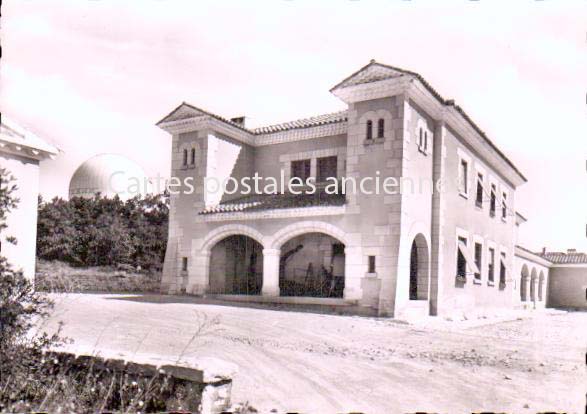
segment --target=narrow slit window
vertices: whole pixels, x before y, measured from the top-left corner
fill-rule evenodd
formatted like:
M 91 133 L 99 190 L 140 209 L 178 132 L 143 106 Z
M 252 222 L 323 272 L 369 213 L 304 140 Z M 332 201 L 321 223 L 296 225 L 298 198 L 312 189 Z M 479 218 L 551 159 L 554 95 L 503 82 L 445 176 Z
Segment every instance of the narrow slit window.
M 371 140 L 373 137 L 373 124 L 371 120 L 368 120 L 366 126 L 366 138 L 367 140 Z
M 483 183 L 483 178 L 484 180 L 483 174 L 479 173 L 477 175 L 476 200 L 476 206 L 478 207 L 482 207 L 483 203 L 483 190 L 484 192 Z
M 376 271 L 376 256 L 368 256 L 368 273 L 375 273 Z
M 480 270 L 482 267 L 482 244 L 480 243 L 475 243 L 474 250 L 475 263 L 477 267 L 477 271 L 474 276 L 476 280 L 481 280 L 481 274 Z
M 489 247 L 488 252 L 488 281 L 493 282 L 494 280 L 495 257 L 495 249 Z
M 193 147 L 191 150 L 190 164 L 193 165 L 195 165 L 196 153 L 196 151 Z
M 377 137 L 379 138 L 383 138 L 384 136 L 385 123 L 384 119 L 379 119 L 378 122 L 378 130 Z
M 182 162 L 184 166 L 187 166 L 188 162 L 188 151 L 189 150 L 185 149 L 183 151 L 183 162 Z
M 188 270 L 188 258 L 186 257 L 182 257 L 181 270 L 185 272 L 186 271 Z
M 495 184 L 491 184 L 490 204 L 490 216 L 493 217 L 495 216 L 496 210 L 496 188 Z

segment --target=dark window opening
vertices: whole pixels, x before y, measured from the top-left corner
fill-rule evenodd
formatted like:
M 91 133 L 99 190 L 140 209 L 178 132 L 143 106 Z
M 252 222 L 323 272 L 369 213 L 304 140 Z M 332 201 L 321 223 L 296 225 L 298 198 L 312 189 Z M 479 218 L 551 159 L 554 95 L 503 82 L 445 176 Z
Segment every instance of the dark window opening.
M 186 166 L 187 166 L 188 160 L 188 153 L 187 149 L 184 149 L 183 152 L 183 165 Z
M 377 137 L 379 138 L 383 138 L 384 136 L 384 127 L 385 123 L 384 119 L 379 119 L 378 122 L 378 130 Z
M 371 140 L 373 137 L 373 128 L 372 121 L 370 120 L 368 120 L 366 126 L 366 138 L 367 140 Z
M 291 178 L 296 177 L 300 179 L 304 182 L 310 177 L 311 171 L 311 160 L 309 159 L 294 161 L 291 164 Z
M 186 257 L 182 257 L 182 259 L 181 270 L 185 272 L 186 271 L 188 270 L 188 258 Z
M 376 271 L 376 257 L 374 256 L 368 256 L 368 273 L 375 273 Z
M 479 173 L 478 172 L 477 178 L 476 199 L 476 206 L 481 207 L 482 207 L 483 201 L 483 190 L 484 192 L 483 185 L 483 174 Z
M 504 192 L 502 195 L 502 219 L 504 219 L 505 220 L 507 216 L 507 204 L 506 202 L 507 196 Z
M 427 152 L 428 148 L 428 138 L 427 131 L 425 131 L 424 134 L 424 147 L 423 149 L 425 153 Z
M 475 279 L 480 280 L 481 278 L 481 273 L 480 273 L 482 266 L 482 244 L 478 243 L 475 243 L 474 248 L 475 259 L 475 263 L 479 272 L 475 272 Z
M 196 150 L 195 149 L 191 149 L 191 154 L 190 163 L 191 165 L 195 165 Z
M 489 248 L 488 269 L 488 280 L 492 282 L 494 281 L 494 277 L 495 259 L 495 251 L 493 248 Z
M 500 285 L 505 285 L 506 279 L 506 266 L 505 268 L 506 255 L 505 253 L 501 253 L 500 273 L 500 279 L 499 281 Z
M 460 192 L 464 194 L 468 194 L 468 165 L 467 161 L 463 160 L 462 159 L 460 165 L 461 171 L 460 175 L 461 181 L 461 185 Z
M 327 181 L 330 177 L 337 178 L 337 156 L 330 156 L 328 157 L 318 158 L 317 163 L 317 182 L 322 183 Z
M 495 184 L 492 184 L 491 186 L 490 205 L 490 215 L 491 217 L 495 217 L 496 209 L 496 188 Z
M 410 300 L 418 300 L 418 291 L 417 287 L 418 277 L 418 255 L 417 246 L 415 242 L 412 245 L 410 259 L 410 277 L 409 292 L 409 296 Z
M 458 252 L 457 257 L 457 276 L 464 278 L 466 278 L 466 272 L 467 264 L 466 259 L 460 249 L 457 249 Z M 466 246 L 467 242 L 467 239 L 463 237 L 458 237 L 459 244 L 462 243 Z

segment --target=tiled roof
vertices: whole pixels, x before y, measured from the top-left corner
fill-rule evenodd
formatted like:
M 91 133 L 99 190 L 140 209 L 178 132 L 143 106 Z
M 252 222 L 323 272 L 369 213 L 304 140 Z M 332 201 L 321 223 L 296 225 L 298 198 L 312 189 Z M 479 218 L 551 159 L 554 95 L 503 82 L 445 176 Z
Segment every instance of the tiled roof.
M 521 173 L 509 158 L 490 140 L 482 129 L 470 118 L 466 112 L 451 99 L 445 99 L 433 88 L 431 84 L 418 73 L 392 66 L 376 62 L 375 60 L 371 60 L 370 63 L 360 69 L 330 89 L 331 92 L 337 89 L 358 84 L 369 83 L 406 75 L 412 76 L 419 80 L 424 86 L 442 105 L 455 107 L 454 108 L 463 118 L 492 148 L 524 181 L 527 181 L 526 177 Z
M 54 155 L 58 154 L 59 150 L 55 147 L 28 130 L 20 126 L 5 116 L 2 116 L 0 127 L 0 140 L 16 145 L 22 146 L 37 150 L 43 151 L 49 154 Z
M 347 121 L 347 110 L 306 118 L 288 122 L 273 125 L 261 127 L 253 129 L 253 133 L 258 135 L 261 134 L 265 134 L 277 132 L 294 129 L 311 127 Z
M 263 210 L 293 208 L 320 206 L 337 206 L 344 205 L 345 201 L 345 194 L 328 194 L 318 191 L 314 194 L 273 194 L 251 195 L 220 203 L 219 206 L 209 207 L 198 214 L 208 214 L 257 211 Z
M 556 264 L 587 264 L 587 254 L 582 252 L 547 252 L 543 253 L 541 252 L 536 254 Z

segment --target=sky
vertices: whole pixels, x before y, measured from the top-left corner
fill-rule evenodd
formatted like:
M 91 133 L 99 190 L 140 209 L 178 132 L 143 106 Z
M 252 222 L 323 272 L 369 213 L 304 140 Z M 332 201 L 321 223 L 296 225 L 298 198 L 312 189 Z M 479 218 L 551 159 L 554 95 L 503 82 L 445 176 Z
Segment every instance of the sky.
M 345 109 L 345 104 L 328 92 L 331 87 L 372 60 L 419 72 L 446 98 L 453 98 L 530 180 L 516 191 L 516 209 L 529 219 L 520 229 L 520 244 L 534 250 L 587 249 L 587 1 L 506 1 L 292 0 L 252 1 L 92 0 L 10 0 L 2 3 L 2 63 L 0 67 L 0 102 L 2 113 L 58 146 L 63 151 L 56 160 L 41 163 L 41 192 L 44 197 L 67 196 L 69 179 L 79 164 L 98 153 L 119 153 L 139 163 L 149 176 L 170 175 L 170 136 L 154 124 L 184 100 L 225 117 L 245 115 L 252 127 Z

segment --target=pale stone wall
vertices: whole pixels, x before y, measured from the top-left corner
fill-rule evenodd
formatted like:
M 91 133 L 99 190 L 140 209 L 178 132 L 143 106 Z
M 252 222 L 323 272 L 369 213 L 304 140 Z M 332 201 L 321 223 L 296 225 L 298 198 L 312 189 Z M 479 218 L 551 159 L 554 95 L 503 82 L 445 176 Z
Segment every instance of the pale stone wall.
M 515 258 L 514 271 L 513 279 L 514 277 L 513 302 L 515 307 L 525 309 L 541 309 L 551 305 L 548 302 L 548 293 L 551 288 L 552 269 L 548 265 L 537 262 L 541 259 L 531 260 L 529 254 L 524 254 L 524 258 L 518 253 Z
M 27 278 L 33 280 L 35 272 L 36 238 L 37 226 L 37 212 L 39 181 L 39 165 L 38 161 L 0 152 L 0 166 L 9 170 L 16 179 L 17 190 L 14 196 L 19 199 L 18 206 L 7 217 L 8 228 L 2 232 L 1 243 L 1 253 L 14 267 L 22 270 Z M 13 236 L 17 238 L 17 246 L 6 241 L 6 236 Z
M 548 307 L 563 307 L 587 309 L 587 265 L 582 265 L 560 266 L 554 265 L 550 270 L 550 280 L 548 294 Z
M 515 207 L 514 187 L 509 183 L 465 145 L 460 137 L 451 128 L 445 128 L 444 149 L 445 153 L 443 178 L 444 192 L 441 196 L 443 209 L 442 238 L 444 242 L 441 251 L 443 263 L 441 269 L 437 312 L 441 314 L 457 310 L 466 312 L 475 308 L 481 309 L 485 308 L 512 307 L 514 302 L 515 277 L 514 268 L 515 220 L 513 214 Z M 455 282 L 457 250 L 457 233 L 468 236 L 468 246 L 472 252 L 475 239 L 483 241 L 483 260 L 480 283 L 475 283 L 473 275 L 468 275 L 467 282 L 461 287 L 457 287 Z M 468 188 L 468 196 L 460 195 L 458 185 L 458 169 L 461 156 L 469 160 Z M 490 243 L 496 246 L 496 266 L 495 281 L 493 285 L 488 282 L 487 271 L 487 251 Z M 476 179 L 477 171 L 484 172 L 485 180 L 484 184 L 485 192 L 482 208 L 475 206 Z M 506 253 L 507 269 L 505 289 L 499 288 L 499 259 L 502 251 Z M 497 184 L 496 216 L 492 218 L 489 214 L 489 185 L 492 181 Z M 501 191 L 508 191 L 508 214 L 504 223 L 501 218 Z

